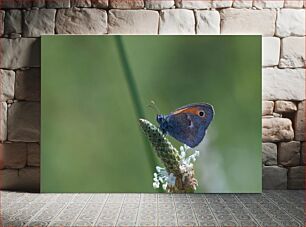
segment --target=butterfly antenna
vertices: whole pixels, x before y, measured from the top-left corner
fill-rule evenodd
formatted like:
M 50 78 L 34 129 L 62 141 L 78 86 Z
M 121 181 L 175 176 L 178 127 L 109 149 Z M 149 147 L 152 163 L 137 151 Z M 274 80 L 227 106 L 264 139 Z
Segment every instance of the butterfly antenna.
M 159 114 L 160 114 L 160 110 L 159 109 L 153 100 L 151 100 L 149 105 L 147 106 L 151 108 L 152 108 Z

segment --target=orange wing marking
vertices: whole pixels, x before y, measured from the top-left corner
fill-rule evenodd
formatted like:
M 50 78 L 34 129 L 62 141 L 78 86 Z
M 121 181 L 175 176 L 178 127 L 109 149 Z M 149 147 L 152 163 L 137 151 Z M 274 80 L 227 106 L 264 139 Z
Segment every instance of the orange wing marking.
M 188 107 L 186 108 L 180 109 L 174 112 L 173 113 L 173 114 L 186 113 L 192 113 L 196 115 L 198 115 L 199 111 L 198 107 Z

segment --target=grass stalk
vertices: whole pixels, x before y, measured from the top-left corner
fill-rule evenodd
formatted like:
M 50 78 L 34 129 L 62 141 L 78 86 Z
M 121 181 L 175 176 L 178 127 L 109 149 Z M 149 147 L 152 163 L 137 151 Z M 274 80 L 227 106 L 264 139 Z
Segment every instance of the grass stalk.
M 144 118 L 145 116 L 144 110 L 141 101 L 136 82 L 133 75 L 132 70 L 130 66 L 122 38 L 121 36 L 116 36 L 115 39 L 121 63 L 123 68 L 124 74 L 132 100 L 136 114 L 137 118 Z M 146 139 L 143 135 L 142 138 L 145 148 L 147 158 L 152 171 L 152 177 L 154 172 L 153 170 L 154 168 L 157 164 L 157 162 L 154 155 L 151 151 L 151 149 L 150 145 Z

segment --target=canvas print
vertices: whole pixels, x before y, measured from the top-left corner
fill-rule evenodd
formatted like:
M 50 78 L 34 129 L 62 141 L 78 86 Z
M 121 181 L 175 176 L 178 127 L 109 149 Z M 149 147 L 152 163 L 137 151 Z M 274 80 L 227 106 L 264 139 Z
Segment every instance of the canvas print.
M 43 36 L 41 41 L 42 87 L 41 100 L 41 192 L 128 192 L 191 193 L 261 193 L 261 36 L 81 36 Z

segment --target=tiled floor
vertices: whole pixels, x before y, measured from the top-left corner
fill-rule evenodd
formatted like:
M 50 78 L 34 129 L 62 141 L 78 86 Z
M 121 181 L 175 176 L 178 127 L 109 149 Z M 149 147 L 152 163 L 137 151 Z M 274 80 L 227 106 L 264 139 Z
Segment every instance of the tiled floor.
M 266 191 L 261 194 L 148 194 L 37 194 L 6 192 L 1 192 L 1 204 L 3 221 L 5 226 L 48 226 L 57 226 L 61 225 L 68 226 L 133 226 L 137 225 L 144 226 L 172 226 L 176 225 L 185 226 L 193 226 L 197 225 L 206 226 L 304 226 L 304 191 Z

